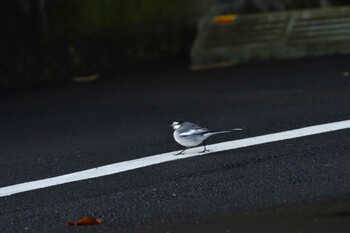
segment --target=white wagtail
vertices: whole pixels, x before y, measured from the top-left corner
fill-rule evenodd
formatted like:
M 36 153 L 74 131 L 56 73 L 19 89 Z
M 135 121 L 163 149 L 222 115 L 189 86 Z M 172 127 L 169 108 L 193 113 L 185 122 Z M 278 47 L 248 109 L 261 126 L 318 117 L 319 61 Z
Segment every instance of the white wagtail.
M 173 135 L 176 142 L 183 146 L 187 147 L 186 148 L 180 152 L 174 155 L 179 155 L 184 153 L 184 151 L 192 147 L 199 146 L 202 142 L 204 146 L 204 150 L 199 152 L 202 153 L 208 151 L 206 148 L 205 140 L 211 136 L 216 134 L 227 133 L 234 131 L 238 131 L 243 129 L 238 128 L 229 130 L 221 131 L 216 131 L 210 130 L 206 128 L 200 127 L 200 126 L 190 122 L 178 121 L 174 121 L 171 126 L 173 127 L 174 131 Z

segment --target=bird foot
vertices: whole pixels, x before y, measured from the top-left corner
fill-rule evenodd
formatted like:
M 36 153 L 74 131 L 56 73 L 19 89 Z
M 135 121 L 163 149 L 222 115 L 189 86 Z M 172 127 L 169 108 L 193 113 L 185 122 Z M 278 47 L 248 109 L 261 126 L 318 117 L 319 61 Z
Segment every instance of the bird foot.
M 202 151 L 197 152 L 200 153 L 211 152 L 209 151 L 211 150 L 206 149 Z
M 174 155 L 184 155 L 184 152 L 182 151 L 178 153 L 174 153 Z

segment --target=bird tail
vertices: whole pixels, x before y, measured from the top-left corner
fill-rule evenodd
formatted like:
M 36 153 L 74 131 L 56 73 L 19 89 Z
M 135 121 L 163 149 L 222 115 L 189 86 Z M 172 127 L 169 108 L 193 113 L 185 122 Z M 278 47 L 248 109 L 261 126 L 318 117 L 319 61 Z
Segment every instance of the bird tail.
M 239 128 L 234 128 L 236 129 L 232 129 L 223 131 L 210 131 L 204 134 L 210 136 L 218 134 L 227 133 L 229 133 L 235 131 L 240 131 L 243 129 Z
M 243 129 L 241 128 L 233 128 L 235 129 L 231 129 L 230 132 L 235 131 L 241 131 Z

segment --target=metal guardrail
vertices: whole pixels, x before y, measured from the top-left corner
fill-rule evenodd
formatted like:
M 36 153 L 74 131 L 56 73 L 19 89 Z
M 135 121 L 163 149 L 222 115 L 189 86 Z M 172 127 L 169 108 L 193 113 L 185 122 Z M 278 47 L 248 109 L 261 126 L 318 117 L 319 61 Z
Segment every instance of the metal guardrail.
M 249 15 L 238 15 L 232 21 L 221 23 L 211 17 L 204 17 L 199 24 L 199 29 L 197 37 L 191 51 L 192 67 L 193 69 L 225 65 L 231 65 L 251 60 L 266 60 L 274 58 L 286 58 L 319 55 L 346 53 L 350 53 L 350 7 L 334 7 L 308 10 L 284 12 L 269 13 Z

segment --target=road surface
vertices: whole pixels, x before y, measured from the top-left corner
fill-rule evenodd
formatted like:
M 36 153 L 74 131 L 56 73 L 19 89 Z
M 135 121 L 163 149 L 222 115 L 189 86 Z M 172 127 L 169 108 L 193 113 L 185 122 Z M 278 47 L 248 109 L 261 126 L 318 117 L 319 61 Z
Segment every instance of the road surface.
M 244 128 L 242 132 L 213 136 L 207 144 L 232 141 L 324 124 L 350 120 L 350 75 L 348 77 L 350 56 L 328 56 L 324 57 L 253 63 L 226 68 L 201 71 L 191 71 L 181 64 L 172 64 L 150 69 L 131 72 L 115 79 L 103 76 L 99 81 L 4 92 L 0 97 L 0 166 L 0 188 L 59 176 L 107 165 L 180 150 L 180 146 L 174 142 L 170 125 L 174 120 L 183 119 L 214 129 Z M 0 227 L 3 232 L 348 232 L 350 225 L 350 129 L 346 129 L 221 151 L 180 159 L 108 175 L 0 197 Z M 68 219 L 77 220 L 86 215 L 103 219 L 103 223 L 98 225 L 74 227 L 65 225 Z

